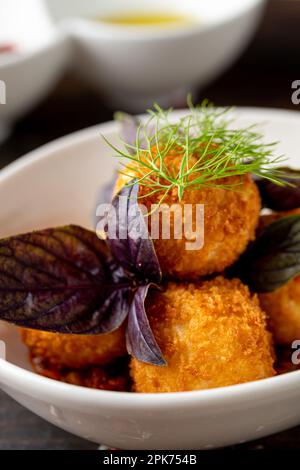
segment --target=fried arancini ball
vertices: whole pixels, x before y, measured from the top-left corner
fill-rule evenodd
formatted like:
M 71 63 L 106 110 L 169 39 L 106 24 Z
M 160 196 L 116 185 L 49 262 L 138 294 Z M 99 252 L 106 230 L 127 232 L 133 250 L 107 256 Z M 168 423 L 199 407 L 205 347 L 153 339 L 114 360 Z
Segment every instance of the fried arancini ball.
M 206 187 L 184 191 L 182 200 L 179 202 L 177 189 L 175 188 L 164 198 L 163 203 L 169 207 L 179 203 L 182 209 L 186 203 L 192 205 L 192 220 L 193 224 L 192 231 L 195 231 L 196 213 L 196 204 L 204 205 L 204 247 L 187 251 L 186 242 L 194 242 L 196 237 L 189 238 L 186 228 L 182 225 L 183 236 L 179 239 L 174 238 L 174 217 L 171 213 L 170 234 L 170 239 L 162 239 L 162 237 L 153 240 L 156 251 L 164 276 L 170 279 L 188 281 L 197 280 L 201 277 L 214 273 L 221 273 L 236 261 L 246 248 L 249 241 L 254 239 L 261 206 L 259 192 L 257 187 L 250 175 L 243 175 L 218 180 L 211 182 L 217 185 L 237 185 L 234 190 L 211 187 Z M 164 193 L 150 194 L 154 188 L 147 186 L 140 186 L 139 193 L 141 203 L 145 205 L 149 213 L 152 204 L 158 204 Z M 125 175 L 120 175 L 116 184 L 115 193 L 119 191 L 132 177 L 137 176 L 129 168 Z M 171 153 L 164 161 L 164 165 L 172 165 L 178 171 L 182 157 Z M 143 168 L 139 168 L 137 175 L 142 176 Z M 191 165 L 197 160 L 191 158 Z M 203 232 L 202 225 L 199 229 Z M 160 221 L 160 232 L 162 226 Z
M 128 362 L 127 357 L 119 359 L 108 366 L 91 366 L 80 369 L 57 368 L 38 358 L 32 359 L 32 364 L 35 371 L 39 374 L 52 379 L 75 385 L 103 390 L 118 391 L 130 391 L 131 386 L 128 369 Z
M 104 369 L 99 367 L 93 367 L 89 369 L 82 371 L 70 371 L 63 376 L 60 380 L 70 384 L 75 385 L 102 390 L 123 392 L 130 391 L 129 381 L 125 374 L 112 375 Z
M 271 335 L 266 328 L 265 314 L 260 308 L 257 297 L 251 295 L 247 287 L 238 280 L 228 280 L 220 276 L 215 279 L 197 284 L 169 283 L 164 292 L 152 291 L 146 302 L 146 309 L 152 329 L 168 365 L 164 367 L 150 365 L 131 359 L 131 375 L 135 391 L 150 393 L 187 391 L 225 386 L 266 378 L 275 375 L 273 366 L 274 358 Z
M 262 307 L 269 317 L 270 327 L 273 333 L 275 344 L 286 345 L 290 346 L 293 341 L 300 338 L 300 276 L 297 276 L 281 287 L 272 292 L 258 295 Z M 261 217 L 260 228 L 264 228 L 271 223 L 285 216 L 300 214 L 300 208 L 291 211 L 275 213 Z
M 93 365 L 105 365 L 111 363 L 114 359 L 126 355 L 125 330 L 125 325 L 111 333 L 97 336 L 72 335 L 52 333 L 27 329 L 22 329 L 21 333 L 23 341 L 28 347 L 33 360 L 45 361 L 50 366 L 58 368 L 67 367 L 76 369 Z

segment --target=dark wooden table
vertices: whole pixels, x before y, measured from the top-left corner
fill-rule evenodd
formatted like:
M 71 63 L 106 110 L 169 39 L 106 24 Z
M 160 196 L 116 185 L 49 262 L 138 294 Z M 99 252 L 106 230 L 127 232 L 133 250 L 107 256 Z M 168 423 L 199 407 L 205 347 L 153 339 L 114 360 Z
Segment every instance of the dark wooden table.
M 208 98 L 218 105 L 264 106 L 282 108 L 299 109 L 291 103 L 291 82 L 300 78 L 299 44 L 300 40 L 300 0 L 270 0 L 265 17 L 254 40 L 242 58 L 225 74 L 209 86 L 199 92 L 197 99 Z M 58 85 L 48 98 L 34 111 L 16 124 L 12 136 L 0 148 L 0 168 L 31 150 L 51 140 L 82 128 L 111 119 L 113 112 L 103 104 L 103 99 L 74 77 L 68 74 Z M 97 446 L 66 433 L 56 428 L 30 413 L 0 392 L 0 449 L 96 449 Z M 240 448 L 261 450 L 266 449 L 300 449 L 300 427 L 259 441 L 241 445 Z

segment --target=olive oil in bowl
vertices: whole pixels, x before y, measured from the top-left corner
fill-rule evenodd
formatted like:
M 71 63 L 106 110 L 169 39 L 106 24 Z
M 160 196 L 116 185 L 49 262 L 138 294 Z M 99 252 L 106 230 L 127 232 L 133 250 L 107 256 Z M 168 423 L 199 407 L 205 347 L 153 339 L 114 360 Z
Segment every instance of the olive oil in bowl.
M 104 17 L 95 17 L 94 20 L 108 24 L 114 25 L 136 27 L 174 27 L 186 25 L 193 22 L 193 21 L 190 17 L 178 14 L 172 13 L 133 13 L 129 14 L 126 13 Z

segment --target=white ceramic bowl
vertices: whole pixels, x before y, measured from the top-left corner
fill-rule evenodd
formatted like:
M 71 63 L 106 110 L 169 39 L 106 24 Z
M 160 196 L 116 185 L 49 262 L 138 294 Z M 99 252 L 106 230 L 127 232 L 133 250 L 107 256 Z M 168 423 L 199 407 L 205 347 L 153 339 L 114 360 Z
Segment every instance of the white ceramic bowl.
M 0 387 L 20 403 L 42 417 L 62 428 L 87 439 L 113 447 L 127 449 L 202 449 L 229 445 L 259 438 L 300 424 L 300 371 L 250 383 L 211 390 L 168 394 L 134 394 L 93 390 L 57 382 L 37 375 L 31 371 L 26 349 L 21 343 L 15 328 L 2 323 L 0 327 L 0 339 L 5 341 L 7 349 L 7 360 L 0 360 Z M 1 204 L 0 221 L 0 237 L 33 229 L 73 222 L 89 227 L 93 218 L 93 210 L 99 187 L 109 181 L 114 171 L 115 159 L 109 157 L 111 152 L 100 138 L 100 132 L 113 141 L 118 126 L 114 123 L 108 123 L 63 138 L 36 151 L 13 164 L 0 173 L 0 200 L 6 203 Z M 278 151 L 288 155 L 293 166 L 300 166 L 298 147 L 300 127 L 300 115 L 294 112 L 248 109 L 238 111 L 239 121 L 242 125 L 265 121 L 263 128 L 268 141 L 281 140 Z M 178 111 L 173 118 L 180 116 Z
M 238 56 L 248 43 L 256 27 L 261 15 L 264 0 L 184 0 L 151 0 L 112 0 L 108 2 L 96 0 L 64 0 L 47 0 L 49 8 L 56 20 L 63 22 L 65 28 L 74 40 L 74 64 L 79 72 L 102 93 L 107 100 L 127 109 L 143 111 L 155 101 L 164 106 L 170 105 L 186 96 L 186 92 L 203 85 L 221 73 Z M 177 28 L 134 28 L 91 21 L 94 16 L 106 17 L 111 15 L 132 12 L 175 12 L 192 17 L 196 22 Z
M 62 32 L 58 31 L 50 20 L 41 0 L 23 0 L 20 4 L 19 0 L 1 0 L 0 11 L 0 44 L 11 43 L 16 46 L 16 53 L 0 54 L 0 80 L 5 82 L 6 90 L 6 104 L 0 104 L 0 141 L 4 138 L 13 122 L 27 112 L 43 98 L 51 89 L 67 64 L 69 59 L 69 41 Z

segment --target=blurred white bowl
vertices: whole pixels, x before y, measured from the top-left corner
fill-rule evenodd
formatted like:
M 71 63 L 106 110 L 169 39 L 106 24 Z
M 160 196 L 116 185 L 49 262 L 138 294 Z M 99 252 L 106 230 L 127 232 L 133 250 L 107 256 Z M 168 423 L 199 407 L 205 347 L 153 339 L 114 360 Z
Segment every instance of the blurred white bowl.
M 68 47 L 69 43 L 65 35 L 58 31 L 50 20 L 42 0 L 1 0 L 0 9 L 0 44 L 12 44 L 17 50 L 8 53 L 0 54 L 0 80 L 5 83 L 6 91 L 6 104 L 0 104 L 0 142 L 4 136 L 14 121 L 28 111 L 42 99 L 55 83 L 69 59 Z
M 0 340 L 6 341 L 7 361 L 0 359 L 0 387 L 21 404 L 52 423 L 84 438 L 116 448 L 133 449 L 202 449 L 235 444 L 262 437 L 298 425 L 300 421 L 300 370 L 264 380 L 218 389 L 166 394 L 136 394 L 93 390 L 54 381 L 32 373 L 27 351 L 13 326 L 0 323 Z M 116 135 L 118 130 L 116 123 L 108 123 L 67 137 L 41 148 L 15 163 L 0 173 L 0 200 L 6 203 L 1 205 L 0 220 L 0 238 L 29 230 L 73 222 L 90 227 L 99 188 L 110 180 L 115 171 L 116 159 L 111 157 L 111 149 L 99 138 L 100 132 L 112 142 L 117 143 Z M 299 166 L 298 147 L 300 123 L 299 113 L 265 110 L 246 109 L 238 112 L 240 124 L 244 126 L 259 122 L 265 122 L 264 129 L 267 141 L 282 141 L 277 152 L 289 155 L 291 165 Z M 178 112 L 172 114 L 175 119 L 182 115 Z
M 255 30 L 263 10 L 264 0 L 184 0 L 151 0 L 112 0 L 108 2 L 96 0 L 64 0 L 47 0 L 49 8 L 56 20 L 63 21 L 64 27 L 74 39 L 75 45 L 74 62 L 78 71 L 106 97 L 108 101 L 124 109 L 141 111 L 157 101 L 164 106 L 170 105 L 186 96 L 186 92 L 203 85 L 215 77 L 231 64 L 246 46 Z M 192 18 L 191 22 L 174 28 L 144 27 L 132 27 L 93 21 L 93 17 L 107 17 L 115 15 L 130 14 L 130 12 L 154 13 L 163 12 L 177 13 Z

